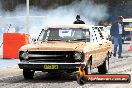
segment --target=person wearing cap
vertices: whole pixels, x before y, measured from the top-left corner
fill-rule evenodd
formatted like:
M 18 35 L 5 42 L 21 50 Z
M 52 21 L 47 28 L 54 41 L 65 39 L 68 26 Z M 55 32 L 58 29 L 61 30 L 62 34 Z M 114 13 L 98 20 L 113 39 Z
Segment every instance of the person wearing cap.
M 114 45 L 114 49 L 113 56 L 116 57 L 117 47 L 119 46 L 118 54 L 118 58 L 123 58 L 121 54 L 122 52 L 122 35 L 123 35 L 125 31 L 124 32 L 123 18 L 124 17 L 120 16 L 116 19 L 118 20 L 112 24 L 110 31 L 111 38 L 113 39 Z
M 76 21 L 72 24 L 85 24 L 85 22 L 81 20 L 80 19 L 80 15 L 77 15 L 76 17 Z

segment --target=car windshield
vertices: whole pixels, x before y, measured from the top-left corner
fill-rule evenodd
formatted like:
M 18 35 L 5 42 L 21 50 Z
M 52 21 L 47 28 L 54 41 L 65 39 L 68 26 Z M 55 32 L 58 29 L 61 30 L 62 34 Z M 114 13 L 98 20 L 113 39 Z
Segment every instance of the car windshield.
M 39 41 L 85 41 L 89 42 L 90 38 L 90 33 L 88 29 L 73 28 L 50 28 L 46 30 L 42 30 L 42 32 L 41 32 L 39 37 L 38 40 Z

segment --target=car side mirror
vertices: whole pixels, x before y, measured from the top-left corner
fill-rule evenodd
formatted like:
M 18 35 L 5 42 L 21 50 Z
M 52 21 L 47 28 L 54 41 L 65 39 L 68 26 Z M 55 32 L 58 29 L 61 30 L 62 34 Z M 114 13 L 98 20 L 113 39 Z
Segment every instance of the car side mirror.
M 36 42 L 38 40 L 36 38 L 32 38 L 32 42 Z

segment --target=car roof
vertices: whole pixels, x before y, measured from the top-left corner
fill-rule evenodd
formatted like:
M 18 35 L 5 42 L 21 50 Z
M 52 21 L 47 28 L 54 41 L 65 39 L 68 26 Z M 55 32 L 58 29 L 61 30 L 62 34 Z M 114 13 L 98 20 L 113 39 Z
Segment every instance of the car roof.
M 132 22 L 132 18 L 126 18 L 128 19 L 123 19 L 123 22 Z
M 87 29 L 91 27 L 92 27 L 92 25 L 80 24 L 68 24 L 64 25 L 49 25 L 45 27 L 48 28 L 76 28 Z

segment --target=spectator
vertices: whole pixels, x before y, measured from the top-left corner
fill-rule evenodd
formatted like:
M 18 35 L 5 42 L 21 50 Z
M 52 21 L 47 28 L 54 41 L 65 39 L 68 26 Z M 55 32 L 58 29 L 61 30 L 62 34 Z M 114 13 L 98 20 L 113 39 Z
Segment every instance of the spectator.
M 77 20 L 72 24 L 85 24 L 85 22 L 81 20 L 80 19 L 80 15 L 77 15 L 76 18 Z
M 114 51 L 113 56 L 116 57 L 116 54 L 118 45 L 119 45 L 118 56 L 118 58 L 123 58 L 121 54 L 122 52 L 122 36 L 124 32 L 123 18 L 124 17 L 120 16 L 116 19 L 118 20 L 112 24 L 110 31 L 111 38 L 113 39 L 114 43 Z

